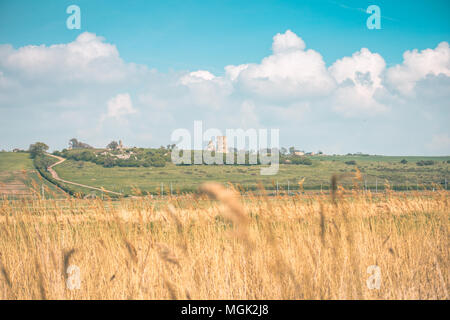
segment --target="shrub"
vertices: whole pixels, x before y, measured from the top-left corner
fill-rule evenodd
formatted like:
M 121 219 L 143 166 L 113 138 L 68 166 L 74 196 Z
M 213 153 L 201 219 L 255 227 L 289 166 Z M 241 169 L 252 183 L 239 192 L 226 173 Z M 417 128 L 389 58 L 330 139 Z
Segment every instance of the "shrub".
M 45 153 L 49 148 L 45 143 L 39 142 L 34 143 L 36 144 L 31 144 L 29 148 L 29 152 L 32 159 L 36 158 L 36 157 L 44 155 Z
M 432 160 L 420 160 L 422 161 L 418 161 L 416 164 L 419 166 L 425 166 L 434 165 L 435 162 Z
M 312 165 L 312 161 L 308 158 L 299 156 L 292 156 L 290 160 L 292 164 L 303 165 Z

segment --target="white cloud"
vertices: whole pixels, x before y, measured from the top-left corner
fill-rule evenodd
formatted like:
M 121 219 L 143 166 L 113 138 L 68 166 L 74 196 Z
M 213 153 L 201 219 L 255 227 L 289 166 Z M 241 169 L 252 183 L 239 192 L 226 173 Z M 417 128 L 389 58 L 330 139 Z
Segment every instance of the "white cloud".
M 108 108 L 106 113 L 105 118 L 113 118 L 117 120 L 121 120 L 124 116 L 137 113 L 137 110 L 133 108 L 133 107 L 130 95 L 127 93 L 119 94 L 109 100 L 107 104 Z
M 335 62 L 329 69 L 331 74 L 339 84 L 340 84 L 349 79 L 356 85 L 376 88 L 380 88 L 382 80 L 381 76 L 385 68 L 385 61 L 379 54 L 370 52 L 367 48 L 362 48 L 360 51 L 356 52 L 350 57 L 345 57 Z
M 368 116 L 378 114 L 389 110 L 386 106 L 379 102 L 373 97 L 374 91 L 372 88 L 364 86 L 354 85 L 356 86 L 351 86 L 341 87 L 336 90 L 331 101 L 334 110 L 348 117 L 364 116 Z
M 236 66 L 227 66 L 225 69 L 230 78 L 235 81 L 243 92 L 261 97 L 267 99 L 295 100 L 295 99 L 326 95 L 334 88 L 335 83 L 327 71 L 321 55 L 317 52 L 310 49 L 305 51 L 305 45 L 302 39 L 289 30 L 282 34 L 278 34 L 274 37 L 273 48 L 274 54 L 267 57 L 262 60 L 260 64 L 247 64 Z
M 331 74 L 339 85 L 334 94 L 333 108 L 347 116 L 351 116 L 361 114 L 368 115 L 375 114 L 388 110 L 386 106 L 376 100 L 375 95 L 376 92 L 383 89 L 382 78 L 385 67 L 385 61 L 378 53 L 371 53 L 367 48 L 363 48 L 349 57 L 345 57 L 337 61 L 328 69 Z
M 67 44 L 57 44 L 49 46 L 42 45 L 38 46 L 32 45 L 22 47 L 16 50 L 9 45 L 0 45 L 0 67 L 6 71 L 6 73 L 15 75 L 25 80 L 49 82 L 57 83 L 62 81 L 90 83 L 94 82 L 107 83 L 121 81 L 133 75 L 134 76 L 146 70 L 146 67 L 129 64 L 124 63 L 120 57 L 117 49 L 114 45 L 104 42 L 104 38 L 99 37 L 92 33 L 84 32 L 77 37 L 76 40 Z
M 232 65 L 229 65 L 225 67 L 226 76 L 231 80 L 233 81 L 237 79 L 239 75 L 243 70 L 247 69 L 249 65 L 248 64 L 245 64 L 236 66 Z
M 276 54 L 289 51 L 293 51 L 304 50 L 306 46 L 303 40 L 290 30 L 288 30 L 283 34 L 279 33 L 273 37 L 273 41 L 272 48 L 273 52 Z
M 246 100 L 242 102 L 239 114 L 240 114 L 240 126 L 245 129 L 252 128 L 256 128 L 260 126 L 259 122 L 258 113 L 255 106 L 254 102 L 249 100 Z
M 180 82 L 184 85 L 188 85 L 194 83 L 200 83 L 200 82 L 212 80 L 216 78 L 213 74 L 208 71 L 204 70 L 199 70 L 194 72 L 190 72 L 188 75 L 184 76 L 180 79 Z
M 448 42 L 442 42 L 434 49 L 426 49 L 419 52 L 417 49 L 410 51 L 406 51 L 403 55 L 404 60 L 402 64 L 392 67 L 387 70 L 387 82 L 404 95 L 414 95 L 413 91 L 417 82 L 429 75 L 437 76 L 441 74 L 450 77 L 450 50 Z
M 179 83 L 187 88 L 188 92 L 183 97 L 184 100 L 189 102 L 194 105 L 216 109 L 221 108 L 225 99 L 232 93 L 233 89 L 229 80 L 222 77 L 217 77 L 208 71 L 202 70 L 197 70 L 181 77 Z
M 311 111 L 310 103 L 306 102 L 296 102 L 286 106 L 272 105 L 268 106 L 269 113 L 282 124 L 286 124 L 294 121 L 297 125 L 301 125 L 305 120 L 308 114 L 311 114 L 312 110 Z
M 450 82 L 449 49 L 446 41 L 433 49 L 407 51 L 402 64 L 387 69 L 383 57 L 364 48 L 347 57 L 340 58 L 327 68 L 320 52 L 307 48 L 304 41 L 291 30 L 273 36 L 272 53 L 259 62 L 251 61 L 238 65 L 227 65 L 222 76 L 207 70 L 161 73 L 144 66 L 126 62 L 122 59 L 116 46 L 91 33 L 83 33 L 70 43 L 14 48 L 10 45 L 0 45 L 0 139 L 7 136 L 12 146 L 27 147 L 35 137 L 60 147 L 66 146 L 67 138 L 79 137 L 94 145 L 103 145 L 119 137 L 131 145 L 138 145 L 150 136 L 153 144 L 169 144 L 170 132 L 176 128 L 190 128 L 194 120 L 203 120 L 208 127 L 226 128 L 251 127 L 281 128 L 288 140 L 284 144 L 296 144 L 299 139 L 312 147 L 319 146 L 326 152 L 338 143 L 340 150 L 352 152 L 370 148 L 379 153 L 395 153 L 399 150 L 412 153 L 448 151 L 448 123 L 450 108 Z M 23 129 L 21 135 L 10 135 L 17 126 Z M 45 136 L 49 129 L 62 133 Z

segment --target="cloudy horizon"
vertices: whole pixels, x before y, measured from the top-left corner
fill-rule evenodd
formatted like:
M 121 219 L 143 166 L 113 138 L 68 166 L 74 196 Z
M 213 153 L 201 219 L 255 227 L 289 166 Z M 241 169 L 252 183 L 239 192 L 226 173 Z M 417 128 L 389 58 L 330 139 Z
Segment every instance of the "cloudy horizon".
M 124 59 L 120 47 L 101 34 L 93 31 L 83 31 L 69 42 L 18 46 L 7 43 L 0 44 L 0 149 L 26 148 L 35 141 L 44 141 L 53 150 L 66 148 L 70 138 L 76 138 L 97 147 L 104 147 L 112 140 L 123 140 L 127 146 L 156 147 L 173 143 L 170 139 L 171 133 L 178 128 L 193 130 L 194 120 L 202 120 L 205 128 L 232 129 L 264 128 L 280 130 L 280 145 L 329 154 L 363 153 L 389 155 L 450 155 L 450 132 L 448 124 L 450 105 L 450 49 L 445 37 L 428 48 L 420 49 L 412 47 L 402 53 L 402 62 L 394 63 L 375 50 L 362 46 L 351 54 L 340 57 L 327 64 L 323 58 L 326 53 L 308 45 L 300 30 L 285 28 L 273 33 L 271 46 L 262 59 L 249 60 L 242 64 L 223 63 L 222 72 L 214 68 L 177 69 L 162 71 L 155 66 Z

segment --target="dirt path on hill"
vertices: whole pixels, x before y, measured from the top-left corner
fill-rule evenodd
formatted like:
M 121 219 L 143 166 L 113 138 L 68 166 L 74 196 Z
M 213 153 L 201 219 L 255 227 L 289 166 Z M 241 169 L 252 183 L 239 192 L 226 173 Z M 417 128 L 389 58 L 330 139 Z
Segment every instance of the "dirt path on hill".
M 53 168 L 54 167 L 66 161 L 66 159 L 61 157 L 50 154 L 46 154 L 49 156 L 58 159 L 59 161 L 53 164 L 47 168 L 47 169 L 55 180 L 65 183 L 82 187 L 89 189 L 103 192 L 122 196 L 124 194 L 116 192 L 100 188 L 98 188 L 77 183 L 68 181 L 60 178 L 56 172 Z

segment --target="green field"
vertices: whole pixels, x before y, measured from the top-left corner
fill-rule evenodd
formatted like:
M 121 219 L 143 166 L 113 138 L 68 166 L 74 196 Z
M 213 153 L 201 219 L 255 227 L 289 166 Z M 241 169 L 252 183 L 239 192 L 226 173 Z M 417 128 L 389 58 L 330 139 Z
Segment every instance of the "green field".
M 311 156 L 312 165 L 303 165 L 281 164 L 278 174 L 271 176 L 260 176 L 260 166 L 230 165 L 205 165 L 177 166 L 170 164 L 160 168 L 150 167 L 127 168 L 123 167 L 104 168 L 91 162 L 68 160 L 55 168 L 60 177 L 67 180 L 95 187 L 102 187 L 106 189 L 127 194 L 135 194 L 137 189 L 154 194 L 159 193 L 163 184 L 164 194 L 168 194 L 172 185 L 172 193 L 195 191 L 202 182 L 209 181 L 215 181 L 226 183 L 240 184 L 244 189 L 256 189 L 259 182 L 267 189 L 276 189 L 277 181 L 279 190 L 287 190 L 289 181 L 290 190 L 298 189 L 298 182 L 304 177 L 304 189 L 328 189 L 331 175 L 355 171 L 356 167 L 360 170 L 364 180 L 359 182 L 362 187 L 365 183 L 368 188 L 381 190 L 387 179 L 393 189 L 400 190 L 433 189 L 433 184 L 440 184 L 445 187 L 445 178 L 449 179 L 449 163 L 450 157 L 403 157 L 381 156 L 354 156 Z M 426 166 L 419 166 L 415 163 L 422 160 L 433 160 L 435 164 Z M 342 185 L 349 187 L 354 183 L 349 178 L 342 181 Z M 351 160 L 357 161 L 355 166 L 344 163 Z M 405 158 L 409 163 L 403 164 L 399 162 Z M 78 188 L 79 191 L 88 192 L 82 188 Z
M 217 181 L 223 183 L 239 184 L 246 190 L 255 190 L 260 182 L 266 189 L 275 190 L 278 186 L 278 190 L 287 190 L 288 186 L 290 190 L 299 190 L 298 182 L 304 178 L 303 188 L 307 189 L 320 190 L 328 190 L 330 182 L 331 175 L 353 172 L 358 168 L 362 174 L 363 180 L 358 182 L 362 188 L 365 185 L 372 190 L 382 190 L 386 180 L 394 190 L 415 190 L 432 189 L 437 183 L 445 188 L 445 179 L 449 180 L 449 165 L 450 157 L 402 157 L 353 155 L 355 156 L 311 156 L 312 165 L 302 165 L 280 164 L 278 175 L 266 176 L 259 175 L 261 166 L 257 165 L 248 166 L 244 165 L 209 165 L 176 166 L 169 163 L 164 167 L 120 167 L 106 168 L 91 162 L 68 160 L 54 168 L 62 179 L 95 187 L 102 187 L 108 190 L 124 193 L 126 195 L 139 194 L 139 190 L 147 193 L 160 194 L 162 185 L 164 194 L 182 192 L 194 192 L 201 183 L 208 181 Z M 16 184 L 21 189 L 20 182 L 28 188 L 45 185 L 47 195 L 55 192 L 59 198 L 64 195 L 60 190 L 39 175 L 33 165 L 28 153 L 22 153 L 0 152 L 0 186 L 5 190 Z M 82 187 L 70 186 L 73 190 L 89 194 L 94 192 Z M 350 177 L 340 181 L 344 187 L 350 187 L 354 184 Z M 432 160 L 434 165 L 417 166 L 417 161 Z M 356 161 L 356 165 L 351 165 L 344 163 L 352 160 Z M 408 160 L 406 164 L 399 163 L 403 159 Z
M 0 197 L 5 196 L 8 198 L 12 199 L 25 196 L 43 196 L 42 187 L 44 187 L 44 196 L 47 198 L 60 198 L 66 196 L 63 192 L 53 184 L 42 178 L 34 167 L 33 162 L 28 153 L 0 152 Z
M 0 152 L 0 172 L 6 172 L 26 170 L 35 170 L 31 159 L 30 158 L 28 153 L 20 153 L 4 152 Z

